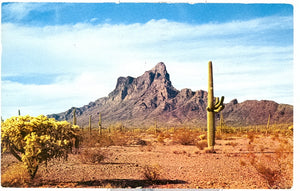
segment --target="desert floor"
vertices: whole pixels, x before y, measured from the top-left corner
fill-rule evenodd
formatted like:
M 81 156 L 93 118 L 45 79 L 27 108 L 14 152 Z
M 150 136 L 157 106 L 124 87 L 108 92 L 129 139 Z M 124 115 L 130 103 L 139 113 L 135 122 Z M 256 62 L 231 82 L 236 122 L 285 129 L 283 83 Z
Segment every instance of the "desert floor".
M 93 147 L 81 147 L 78 154 L 70 154 L 67 161 L 55 159 L 49 162 L 47 166 L 43 165 L 39 168 L 35 179 L 23 185 L 14 185 L 18 187 L 72 187 L 131 188 L 196 188 L 200 189 L 205 188 L 228 188 L 247 189 L 259 188 L 291 188 L 293 184 L 293 136 L 276 135 L 266 135 L 262 134 L 258 135 L 225 136 L 220 140 L 216 140 L 215 153 L 207 153 L 206 150 L 195 145 L 181 145 L 167 138 L 158 142 L 154 135 L 144 135 L 144 143 L 138 142 L 123 146 Z M 1 161 L 1 175 L 6 174 L 10 167 L 19 163 L 11 154 L 2 154 Z M 100 160 L 88 160 L 92 156 L 86 153 L 94 153 L 94 157 L 100 157 Z

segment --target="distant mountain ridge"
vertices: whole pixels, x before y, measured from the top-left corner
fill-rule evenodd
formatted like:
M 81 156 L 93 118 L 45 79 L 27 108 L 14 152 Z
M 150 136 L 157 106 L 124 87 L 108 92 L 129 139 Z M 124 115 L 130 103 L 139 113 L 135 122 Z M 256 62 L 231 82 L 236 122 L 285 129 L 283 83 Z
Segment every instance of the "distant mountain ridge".
M 146 126 L 153 125 L 156 120 L 158 124 L 169 126 L 180 126 L 184 125 L 195 126 L 206 126 L 206 120 L 207 92 L 202 90 L 194 91 L 187 89 L 178 90 L 172 86 L 169 74 L 164 63 L 160 62 L 153 68 L 137 78 L 131 77 L 118 77 L 115 89 L 106 97 L 101 98 L 82 107 L 76 109 L 77 122 L 81 126 L 87 126 L 89 117 L 91 114 L 93 123 L 97 125 L 99 113 L 101 113 L 103 126 L 120 122 L 126 126 Z M 271 119 L 271 123 L 293 123 L 293 105 L 279 104 L 273 101 L 262 100 L 264 101 L 249 100 L 240 103 L 235 99 L 225 105 L 225 110 L 222 111 L 225 123 L 229 125 L 251 125 L 266 124 L 270 113 Z M 62 113 L 47 115 L 58 120 L 65 120 L 72 121 L 74 107 Z

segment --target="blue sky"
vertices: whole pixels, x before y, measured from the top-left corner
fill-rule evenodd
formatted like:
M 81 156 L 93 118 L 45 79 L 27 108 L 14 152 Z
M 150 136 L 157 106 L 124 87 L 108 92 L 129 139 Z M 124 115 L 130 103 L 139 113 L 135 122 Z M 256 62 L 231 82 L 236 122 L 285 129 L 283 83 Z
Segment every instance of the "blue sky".
M 249 99 L 264 100 L 273 100 L 279 103 L 293 104 L 293 6 L 288 4 L 235 4 L 131 3 L 3 3 L 1 7 L 2 11 L 1 41 L 2 45 L 1 72 L 1 111 L 4 118 L 16 115 L 19 108 L 23 114 L 37 115 L 62 112 L 74 106 L 79 107 L 106 95 L 115 88 L 117 77 L 122 76 L 131 76 L 136 77 L 151 69 L 157 63 L 161 61 L 165 63 L 174 87 L 178 89 L 187 88 L 194 90 L 207 90 L 207 62 L 212 59 L 214 67 L 215 96 L 225 96 L 226 103 L 236 98 L 241 102 Z
M 153 19 L 157 20 L 164 19 L 171 21 L 195 24 L 200 24 L 214 22 L 218 23 L 236 20 L 245 20 L 273 15 L 283 16 L 287 16 L 291 15 L 293 9 L 292 5 L 272 4 L 198 4 L 176 3 L 172 4 L 166 3 L 158 3 L 154 4 L 148 3 L 123 3 L 119 4 L 111 3 L 78 3 L 74 4 L 70 3 L 32 3 L 25 6 L 19 3 L 19 7 L 23 6 L 23 8 L 19 8 L 19 14 L 16 14 L 15 9 L 9 8 L 17 5 L 9 3 L 8 4 L 4 3 L 2 7 L 3 14 L 2 18 L 2 22 L 12 22 L 29 25 L 38 25 L 42 26 L 49 25 L 53 25 L 74 24 L 84 22 L 102 23 L 119 24 L 145 23 Z

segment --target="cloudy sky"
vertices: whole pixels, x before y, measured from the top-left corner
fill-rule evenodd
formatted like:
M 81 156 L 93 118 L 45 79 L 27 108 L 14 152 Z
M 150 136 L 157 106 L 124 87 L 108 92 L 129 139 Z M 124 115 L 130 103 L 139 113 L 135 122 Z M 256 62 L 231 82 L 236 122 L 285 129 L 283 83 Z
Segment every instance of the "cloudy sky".
M 35 116 L 41 114 L 48 114 L 61 112 L 73 107 L 79 107 L 97 99 L 106 96 L 114 89 L 118 76 L 130 76 L 137 77 L 154 67 L 156 63 L 162 61 L 166 64 L 173 86 L 179 90 L 183 88 L 189 88 L 193 90 L 207 90 L 207 64 L 209 60 L 213 61 L 214 73 L 215 96 L 225 96 L 225 103 L 237 98 L 239 102 L 250 99 L 263 100 L 273 100 L 279 103 L 293 104 L 293 6 L 288 4 L 195 4 L 123 3 L 2 3 L 1 28 L 2 55 L 1 62 L 1 115 L 5 118 L 16 115 L 19 108 L 22 115 L 29 114 Z

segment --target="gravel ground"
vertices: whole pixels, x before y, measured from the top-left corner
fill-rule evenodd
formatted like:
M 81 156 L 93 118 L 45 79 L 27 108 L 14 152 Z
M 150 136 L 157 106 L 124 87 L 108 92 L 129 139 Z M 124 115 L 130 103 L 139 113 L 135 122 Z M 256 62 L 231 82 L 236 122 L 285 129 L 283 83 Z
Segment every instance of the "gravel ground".
M 259 138 L 253 143 L 249 143 L 249 139 L 245 138 L 232 138 L 229 140 L 216 140 L 216 153 L 207 153 L 203 150 L 199 150 L 196 146 L 181 145 L 166 141 L 165 144 L 154 142 L 150 145 L 144 146 L 137 145 L 129 146 L 113 146 L 102 148 L 81 148 L 81 154 L 70 154 L 68 161 L 56 160 L 49 162 L 47 167 L 41 166 L 34 182 L 30 187 L 96 187 L 119 188 L 214 188 L 259 189 L 270 188 L 270 178 L 268 169 L 274 169 L 270 172 L 275 172 L 276 168 L 281 170 L 280 173 L 281 178 L 274 179 L 271 183 L 273 187 L 288 188 L 292 187 L 293 182 L 293 152 L 288 152 L 283 156 L 278 154 L 281 143 L 278 140 L 271 137 L 263 138 Z M 105 159 L 98 163 L 83 163 L 83 153 L 84 149 L 94 153 L 105 156 Z M 17 162 L 10 154 L 3 154 L 1 158 L 1 174 L 5 173 L 7 167 Z M 144 176 L 144 171 L 146 165 L 155 167 L 160 176 L 154 180 L 147 180 Z M 250 163 L 254 155 L 257 163 Z M 285 143 L 293 140 L 287 139 Z M 255 147 L 248 146 L 255 144 Z M 290 161 L 291 165 L 286 165 Z M 259 168 L 262 166 L 266 168 Z

